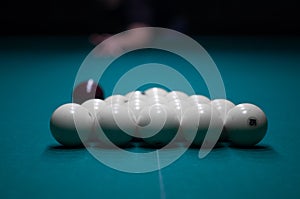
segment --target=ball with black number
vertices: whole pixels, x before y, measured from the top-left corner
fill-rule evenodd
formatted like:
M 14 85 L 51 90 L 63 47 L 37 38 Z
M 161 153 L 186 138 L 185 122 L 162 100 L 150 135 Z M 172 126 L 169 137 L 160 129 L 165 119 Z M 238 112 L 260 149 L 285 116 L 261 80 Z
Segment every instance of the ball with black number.
M 247 103 L 243 103 L 245 104 L 240 104 L 235 107 L 229 111 L 226 117 L 225 124 L 226 131 L 228 132 L 228 137 L 232 144 L 237 146 L 244 147 L 250 147 L 255 145 L 259 143 L 263 139 L 266 134 L 268 125 L 267 118 L 265 114 L 258 106 Z

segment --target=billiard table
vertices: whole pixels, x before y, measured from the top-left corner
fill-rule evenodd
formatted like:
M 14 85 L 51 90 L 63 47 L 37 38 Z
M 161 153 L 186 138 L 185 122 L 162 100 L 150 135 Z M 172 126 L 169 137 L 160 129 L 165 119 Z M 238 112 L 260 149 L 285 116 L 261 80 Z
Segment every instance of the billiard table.
M 268 131 L 263 140 L 255 147 L 241 148 L 234 147 L 229 144 L 221 144 L 216 147 L 204 158 L 198 158 L 199 148 L 193 147 L 185 151 L 182 156 L 165 168 L 146 173 L 128 173 L 111 168 L 99 161 L 85 148 L 66 148 L 58 144 L 51 135 L 49 125 L 51 115 L 58 106 L 72 101 L 71 96 L 77 72 L 85 58 L 93 48 L 86 36 L 9 36 L 0 38 L 1 123 L 0 142 L 0 197 L 4 199 L 13 198 L 70 198 L 74 199 L 91 198 L 162 198 L 244 198 L 300 198 L 300 160 L 300 136 L 298 100 L 300 96 L 299 88 L 300 82 L 300 37 L 281 35 L 266 36 L 225 35 L 205 36 L 193 36 L 206 50 L 214 61 L 223 79 L 227 98 L 236 104 L 247 102 L 254 103 L 263 109 L 268 118 Z M 99 82 L 103 89 L 106 97 L 112 95 L 114 86 L 118 79 L 136 63 L 144 57 L 144 52 L 129 56 L 123 63 L 116 63 L 107 70 Z M 158 57 L 164 64 L 172 65 L 190 81 L 196 93 L 209 96 L 209 92 L 201 76 L 197 76 L 189 67 L 172 58 L 166 59 L 160 58 L 160 52 L 153 51 L 150 57 Z M 174 88 L 188 93 L 170 75 L 163 77 L 173 83 Z M 135 148 L 134 146 L 124 150 L 141 152 L 156 151 L 148 148 Z M 140 89 L 156 85 L 141 85 Z M 141 158 L 140 164 L 145 164 Z

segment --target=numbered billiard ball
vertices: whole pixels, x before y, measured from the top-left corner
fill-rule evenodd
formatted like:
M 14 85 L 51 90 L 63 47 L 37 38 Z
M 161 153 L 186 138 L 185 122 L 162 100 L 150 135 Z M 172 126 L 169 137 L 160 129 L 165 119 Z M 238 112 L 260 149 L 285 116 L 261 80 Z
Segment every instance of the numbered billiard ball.
M 243 103 L 245 104 L 240 104 L 231 109 L 228 113 L 225 122 L 225 127 L 228 134 L 228 137 L 232 144 L 237 146 L 244 147 L 250 147 L 255 145 L 261 141 L 264 137 L 267 131 L 267 127 L 268 125 L 266 116 L 264 112 L 260 108 L 255 105 L 247 103 Z
M 81 104 L 86 101 L 90 99 L 104 99 L 104 93 L 102 89 L 99 84 L 92 79 L 87 80 L 89 81 L 85 81 L 77 85 L 74 89 L 72 94 L 73 102 L 74 103 Z

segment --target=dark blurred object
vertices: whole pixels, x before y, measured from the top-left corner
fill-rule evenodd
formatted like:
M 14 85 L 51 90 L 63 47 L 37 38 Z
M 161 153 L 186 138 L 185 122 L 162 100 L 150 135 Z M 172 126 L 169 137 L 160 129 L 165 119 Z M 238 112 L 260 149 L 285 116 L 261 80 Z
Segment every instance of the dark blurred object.
M 110 30 L 105 27 L 102 28 L 108 32 L 104 33 L 94 32 L 89 38 L 90 42 L 95 45 L 97 45 L 114 34 L 135 28 L 136 31 L 128 31 L 121 35 L 111 38 L 110 42 L 106 42 L 102 47 L 98 55 L 105 56 L 114 56 L 124 51 L 124 49 L 131 49 L 142 46 L 151 41 L 152 37 L 151 31 L 139 29 L 145 27 L 162 27 L 179 31 L 187 34 L 188 26 L 188 18 L 178 1 L 172 0 L 157 1 L 149 0 L 97 0 L 102 4 L 97 7 L 105 8 L 109 10 L 111 15 L 106 17 L 119 19 L 119 23 L 113 24 L 120 30 L 110 34 Z M 103 26 L 100 22 L 97 26 Z
M 86 101 L 90 99 L 104 99 L 104 93 L 102 87 L 100 87 L 100 85 L 92 79 L 87 80 L 89 81 L 82 82 L 75 87 L 72 93 L 72 99 L 73 103 L 76 103 L 81 104 Z
M 156 11 L 155 16 L 156 22 L 152 25 L 159 26 L 167 26 L 166 20 L 175 14 L 178 16 L 174 21 L 173 27 L 185 27 L 184 22 L 189 21 L 189 34 L 222 34 L 226 33 L 235 34 L 260 34 L 264 33 L 273 34 L 299 34 L 300 14 L 298 4 L 296 0 L 275 1 L 253 0 L 249 1 L 231 0 L 224 0 L 200 1 L 196 2 L 191 0 L 171 1 L 150 0 Z M 10 1 L 1 2 L 0 11 L 1 35 L 24 34 L 90 34 L 95 32 L 106 33 L 116 33 L 124 30 L 124 19 L 115 16 L 120 15 L 119 11 L 112 12 L 102 6 L 100 0 L 48 0 L 40 1 L 34 0 L 20 1 L 22 0 Z

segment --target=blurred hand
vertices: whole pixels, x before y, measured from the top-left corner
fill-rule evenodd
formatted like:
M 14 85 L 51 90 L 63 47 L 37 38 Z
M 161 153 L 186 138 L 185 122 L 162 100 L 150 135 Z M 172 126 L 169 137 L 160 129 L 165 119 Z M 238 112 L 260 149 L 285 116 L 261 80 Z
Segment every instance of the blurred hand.
M 89 40 L 91 44 L 95 45 L 95 46 L 99 44 L 111 36 L 111 34 L 101 34 L 93 33 L 95 34 L 91 34 L 89 37 Z
M 101 56 L 105 57 L 112 56 L 117 56 L 121 54 L 126 50 L 132 50 L 130 49 L 140 48 L 144 45 L 151 40 L 151 34 L 148 30 L 141 28 L 147 26 L 144 24 L 138 23 L 134 23 L 130 26 L 129 27 L 130 31 L 126 31 L 122 33 L 112 36 L 108 34 L 94 34 L 90 36 L 90 42 L 95 45 L 98 45 L 96 49 L 97 56 Z

